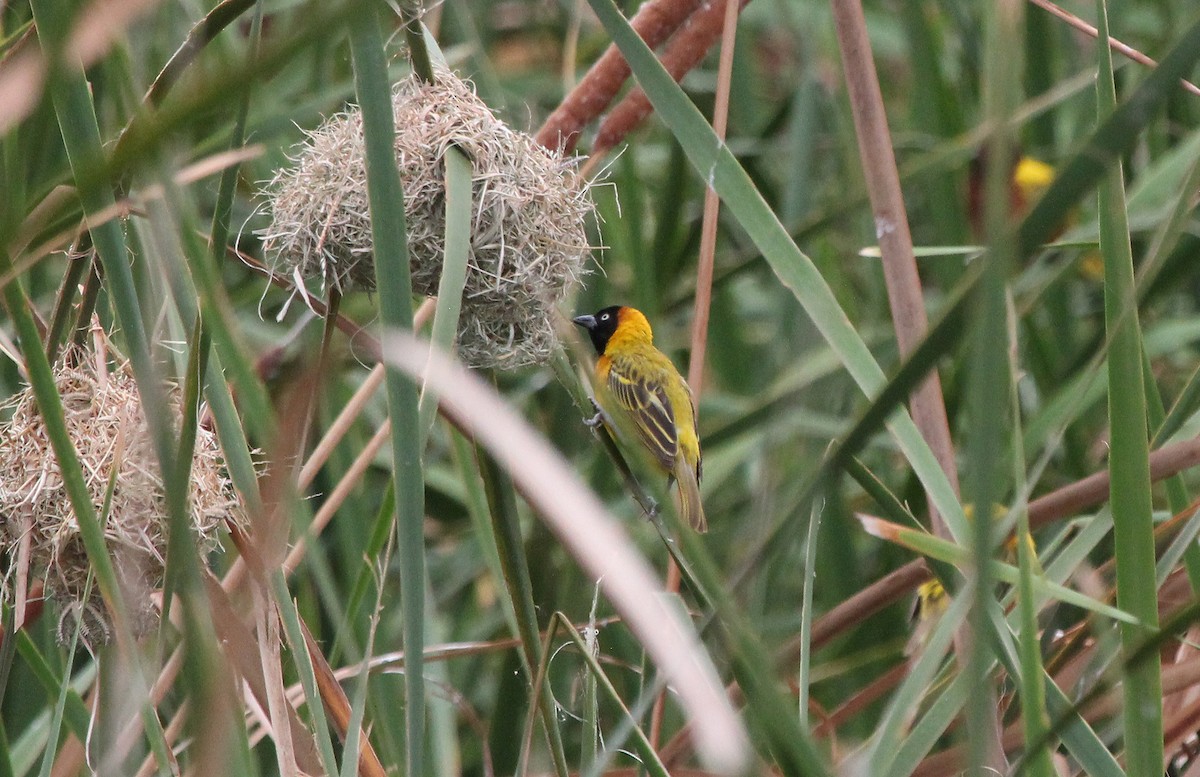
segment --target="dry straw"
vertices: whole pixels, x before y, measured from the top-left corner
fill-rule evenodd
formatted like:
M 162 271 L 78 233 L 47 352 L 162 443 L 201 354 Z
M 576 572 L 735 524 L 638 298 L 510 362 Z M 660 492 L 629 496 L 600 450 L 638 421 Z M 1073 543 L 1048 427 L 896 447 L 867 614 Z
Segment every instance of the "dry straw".
M 458 338 L 458 353 L 467 364 L 479 367 L 514 367 L 546 361 L 557 342 L 553 325 L 555 306 L 581 275 L 590 249 L 585 226 L 594 209 L 584 179 L 575 172 L 575 160 L 550 152 L 524 133 L 516 132 L 497 119 L 466 83 L 446 70 L 439 70 L 435 84 L 411 77 L 394 86 L 395 152 L 403 186 L 413 287 L 416 294 L 436 295 L 443 265 L 445 190 L 443 158 L 453 145 L 465 153 L 473 165 L 471 242 Z M 262 233 L 275 270 L 292 276 L 299 285 L 310 279 L 337 290 L 374 288 L 374 271 L 360 110 L 353 109 L 330 118 L 311 134 L 290 167 L 279 171 L 267 187 L 273 223 Z
M 78 453 L 87 487 L 98 516 L 104 517 L 103 531 L 137 635 L 148 632 L 157 622 L 150 594 L 162 585 L 168 528 L 161 475 L 135 381 L 126 369 L 98 369 L 93 355 L 72 350 L 55 368 L 55 382 L 64 407 L 67 429 Z M 11 598 L 15 575 L 44 575 L 47 594 L 60 603 L 64 622 L 85 615 L 85 627 L 93 633 L 105 634 L 103 609 L 93 584 L 90 596 L 85 597 L 90 569 L 79 527 L 31 387 L 11 398 L 2 409 L 11 414 L 0 427 L 0 548 L 10 559 L 2 593 Z M 235 500 L 214 433 L 199 427 L 190 475 L 189 502 L 191 526 L 202 554 L 216 548 L 218 525 L 234 516 Z M 116 478 L 107 517 L 102 512 L 114 469 Z M 178 390 L 170 386 L 173 410 L 178 418 Z M 70 636 L 73 625 L 65 629 L 60 622 L 60 635 Z M 17 561 L 27 557 L 27 569 Z

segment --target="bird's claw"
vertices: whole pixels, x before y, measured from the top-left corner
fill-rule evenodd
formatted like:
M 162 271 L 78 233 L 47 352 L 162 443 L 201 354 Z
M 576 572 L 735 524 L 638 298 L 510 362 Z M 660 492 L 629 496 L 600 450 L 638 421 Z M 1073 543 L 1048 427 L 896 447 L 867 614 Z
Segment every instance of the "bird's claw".
M 647 510 L 648 517 L 653 520 L 659 517 L 660 507 L 656 500 L 650 497 L 646 497 L 648 501 Z
M 598 429 L 604 422 L 604 412 L 597 401 L 594 397 L 590 397 L 591 404 L 596 412 L 591 418 L 584 419 L 585 425 L 592 429 Z

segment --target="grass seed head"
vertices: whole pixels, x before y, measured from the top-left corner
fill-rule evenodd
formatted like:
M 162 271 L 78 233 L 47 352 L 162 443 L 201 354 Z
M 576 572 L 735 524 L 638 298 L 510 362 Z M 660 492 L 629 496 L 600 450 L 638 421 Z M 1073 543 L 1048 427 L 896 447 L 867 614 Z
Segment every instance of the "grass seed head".
M 471 239 L 458 338 L 459 355 L 469 365 L 479 367 L 516 367 L 548 360 L 557 341 L 552 321 L 555 307 L 583 273 L 590 248 L 585 226 L 594 209 L 584 180 L 575 171 L 575 161 L 549 151 L 497 119 L 466 83 L 446 70 L 438 70 L 436 83 L 426 83 L 413 76 L 402 81 L 392 90 L 396 156 L 404 194 L 410 269 L 414 293 L 436 295 L 445 254 L 445 156 L 453 146 L 465 153 L 472 165 Z M 275 271 L 319 282 L 328 289 L 374 288 L 373 248 L 367 199 L 361 113 L 354 109 L 330 118 L 310 136 L 290 168 L 280 171 L 268 186 L 272 223 L 263 235 Z

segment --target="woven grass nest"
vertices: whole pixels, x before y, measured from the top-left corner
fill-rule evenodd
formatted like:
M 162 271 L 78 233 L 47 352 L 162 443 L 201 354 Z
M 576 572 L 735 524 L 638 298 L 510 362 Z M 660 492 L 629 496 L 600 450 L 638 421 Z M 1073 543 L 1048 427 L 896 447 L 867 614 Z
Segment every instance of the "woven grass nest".
M 585 181 L 575 172 L 575 161 L 544 149 L 529 136 L 513 130 L 497 119 L 466 82 L 441 68 L 432 84 L 411 76 L 394 87 L 395 150 L 403 188 L 413 289 L 421 295 L 436 295 L 443 265 L 445 191 L 443 158 L 452 145 L 465 152 L 473 167 L 471 243 L 457 343 L 459 356 L 470 366 L 511 368 L 546 361 L 557 343 L 553 322 L 555 306 L 583 272 L 590 249 L 584 226 L 594 210 Z M 299 285 L 309 280 L 337 290 L 373 289 L 375 281 L 360 110 L 356 108 L 332 117 L 309 136 L 290 167 L 279 171 L 267 187 L 272 223 L 262 234 L 274 271 L 292 276 Z
M 127 369 L 108 370 L 96 364 L 95 356 L 73 351 L 55 366 L 54 379 L 63 404 L 68 433 L 74 444 L 97 517 L 102 517 L 111 474 L 116 468 L 116 481 L 103 530 L 136 637 L 153 629 L 158 620 L 149 595 L 162 584 L 166 552 L 168 525 L 159 467 L 136 385 Z M 46 594 L 60 605 L 59 637 L 70 639 L 76 618 L 84 618 L 84 638 L 102 642 L 108 637 L 107 616 L 94 580 L 87 596 L 90 567 L 76 517 L 31 388 L 25 388 L 3 405 L 7 418 L 0 423 L 0 548 L 9 560 L 2 593 L 11 598 L 16 575 L 44 576 Z M 234 490 L 224 472 L 223 459 L 214 433 L 199 427 L 190 474 L 189 506 L 192 530 L 203 554 L 216 547 L 219 524 L 235 514 Z M 172 409 L 178 418 L 179 396 L 175 387 L 169 387 Z

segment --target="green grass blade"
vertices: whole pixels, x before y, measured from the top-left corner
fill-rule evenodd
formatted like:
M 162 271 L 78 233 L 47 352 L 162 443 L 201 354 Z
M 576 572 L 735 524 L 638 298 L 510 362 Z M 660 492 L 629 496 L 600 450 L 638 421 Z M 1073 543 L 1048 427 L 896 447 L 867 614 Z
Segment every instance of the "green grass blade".
M 177 503 L 187 482 L 177 476 L 172 432 L 165 394 L 153 361 L 125 241 L 118 220 L 106 219 L 90 229 L 92 241 L 103 265 L 109 296 L 125 339 L 153 443 L 162 470 L 168 503 Z M 49 85 L 63 140 L 76 179 L 85 214 L 95 215 L 116 204 L 111 184 L 102 181 L 84 186 L 85 172 L 104 158 L 102 140 L 88 82 L 76 62 L 63 62 L 57 76 Z M 35 0 L 31 5 L 40 35 L 40 42 L 49 57 L 56 59 L 64 53 L 56 49 L 65 39 L 70 16 L 50 0 Z
M 68 681 L 72 660 L 76 653 L 84 620 L 81 615 L 76 621 L 66 653 L 66 658 L 63 669 L 63 681 L 60 685 L 58 697 L 55 703 L 50 723 L 48 736 L 39 773 L 40 777 L 49 777 L 55 760 L 56 750 L 56 745 L 59 739 L 70 686 Z M 85 600 L 91 589 L 90 578 L 85 588 Z
M 1026 742 L 1038 743 L 1032 754 L 1025 753 L 1030 762 L 1030 772 L 1038 777 L 1052 777 L 1056 774 L 1051 759 L 1048 740 L 1049 734 L 1049 720 L 1046 705 L 1040 640 L 1035 638 L 1038 633 L 1037 606 L 1035 599 L 1033 566 L 1035 561 L 1032 538 L 1029 532 L 1027 510 L 1022 510 L 1018 535 L 1018 556 L 1020 577 L 1018 587 L 1018 613 L 1022 638 L 1017 641 L 1021 672 L 1020 676 L 1022 720 Z
M 403 193 L 396 164 L 391 93 L 377 7 L 361 8 L 349 25 L 356 88 L 362 113 L 373 248 L 382 322 L 385 327 L 403 330 L 411 329 L 413 317 Z M 425 558 L 424 553 L 424 491 L 417 392 L 415 384 L 399 370 L 389 367 L 386 374 L 388 407 L 394 431 L 391 436 L 397 512 L 397 561 L 399 566 L 403 617 L 403 643 L 407 659 L 405 676 L 406 774 L 424 774 L 425 728 L 425 696 L 423 671 Z
M 1042 659 L 1037 617 L 1038 609 L 1034 587 L 1035 565 L 1040 573 L 1033 537 L 1030 533 L 1026 475 L 1027 471 L 1023 450 L 1020 403 L 1016 382 L 1010 381 L 1010 408 L 1014 420 L 1011 438 L 1013 485 L 1020 499 L 1015 508 L 1018 512 L 1016 536 L 1019 578 L 1016 589 L 1018 629 L 1021 639 L 1016 640 L 1020 670 L 1019 679 L 1023 729 L 1026 743 L 1034 743 L 1032 753 L 1028 749 L 1024 756 L 1030 762 L 1030 772 L 1037 777 L 1055 777 L 1056 772 L 1052 763 L 1049 736 L 1049 716 L 1047 711 L 1043 678 L 1045 671 Z M 1016 374 L 1015 355 L 1009 365 L 1010 374 Z
M 503 586 L 514 608 L 523 662 L 531 694 L 537 696 L 540 712 L 549 740 L 551 755 L 558 777 L 565 777 L 568 768 L 552 692 L 547 679 L 541 688 L 534 688 L 536 669 L 543 662 L 542 645 L 528 562 L 520 525 L 515 492 L 511 479 L 487 451 L 476 444 L 475 457 L 483 484 L 491 520 L 489 531 L 497 550 Z
M 444 157 L 446 188 L 445 217 L 445 250 L 430 340 L 445 351 L 452 352 L 457 330 L 470 252 L 472 225 L 472 179 L 473 167 L 470 159 L 457 147 L 451 146 Z M 424 385 L 420 401 L 420 427 L 422 431 L 422 448 L 433 425 L 437 409 L 436 396 Z
M 1099 190 L 1100 246 L 1104 261 L 1105 321 L 1110 347 L 1108 363 L 1109 417 L 1111 432 L 1110 497 L 1113 513 L 1118 606 L 1151 627 L 1158 626 L 1158 607 L 1149 466 L 1146 395 L 1143 380 L 1130 378 L 1142 374 L 1142 350 L 1121 160 L 1111 159 Z M 1125 763 L 1130 774 L 1154 774 L 1161 771 L 1164 757 L 1163 740 L 1162 684 L 1157 654 L 1127 667 L 1123 680 Z M 1105 0 L 1097 0 L 1099 75 L 1097 85 L 1097 111 L 1102 117 L 1112 113 L 1116 104 Z M 1123 653 L 1129 657 L 1145 639 L 1144 630 L 1122 622 L 1120 630 Z
M 1068 716 L 1066 720 L 1060 727 L 1059 734 L 1071 755 L 1082 765 L 1084 773 L 1092 777 L 1127 777 L 1127 773 L 1116 760 L 1111 752 L 1091 727 L 1072 706 L 1070 701 L 1049 675 L 1043 675 L 1047 699 L 1047 706 L 1051 715 L 1057 719 L 1064 715 Z
M 362 563 L 346 600 L 343 625 L 339 632 L 339 640 L 330 654 L 336 656 L 342 651 L 342 641 L 350 638 L 352 625 L 360 618 L 360 611 L 371 586 L 376 580 L 375 559 L 379 558 L 386 550 L 388 540 L 394 531 L 395 515 L 395 497 L 393 484 L 389 484 L 383 495 L 379 509 L 372 524 Z
M 937 560 L 957 566 L 964 567 L 971 563 L 971 551 L 920 530 L 899 526 L 867 516 L 859 515 L 859 519 L 869 533 L 898 543 Z M 1031 581 L 1039 596 L 1050 597 L 1072 604 L 1132 626 L 1141 634 L 1143 640 L 1152 628 L 1129 612 L 1107 605 L 1053 581 L 1037 576 Z M 1012 566 L 992 559 L 989 563 L 992 578 L 1016 586 L 1020 572 Z
M 483 484 L 475 458 L 474 447 L 456 430 L 450 430 L 450 435 L 455 459 L 465 491 L 466 508 L 471 520 L 474 536 L 480 544 L 485 563 L 494 580 L 501 581 L 505 579 L 495 536 L 492 530 L 491 516 Z M 510 587 L 506 585 L 497 586 L 501 609 L 510 633 L 515 637 L 520 638 L 515 606 Z
M 308 651 L 296 604 L 287 588 L 287 583 L 282 571 L 278 569 L 268 573 L 270 591 L 283 626 L 287 641 L 291 649 L 292 662 L 304 691 L 305 698 L 311 720 L 312 733 L 323 765 L 327 774 L 333 775 L 338 773 L 330 732 L 311 657 Z
M 805 729 L 809 729 L 808 709 L 811 655 L 811 633 L 814 586 L 816 567 L 816 554 L 818 534 L 822 512 L 824 508 L 824 499 L 814 500 L 810 512 L 809 525 L 805 540 L 805 554 L 802 591 L 802 602 L 800 632 L 800 666 L 798 674 L 798 710 L 800 725 Z
M 595 680 L 607 700 L 617 706 L 621 714 L 621 722 L 631 727 L 634 746 L 640 758 L 642 765 L 652 777 L 668 777 L 668 772 L 655 750 L 608 677 L 596 657 L 591 651 L 589 641 L 580 635 L 568 618 L 560 612 L 556 612 L 551 620 L 551 632 L 561 629 L 566 632 L 568 637 L 576 647 L 587 666 L 589 676 Z M 595 759 L 594 740 L 592 745 L 585 745 L 585 756 L 589 747 L 592 760 L 583 762 L 584 768 L 593 767 Z M 594 773 L 594 769 L 583 773 L 588 774 Z
M 6 726 L 0 721 L 0 777 L 16 777 L 16 773 L 14 765 L 13 756 L 9 746 Z
M 960 663 L 968 684 L 977 689 L 967 700 L 965 714 L 967 726 L 967 774 L 978 776 L 1008 765 L 999 738 L 1000 721 L 990 669 L 995 665 L 991 643 L 982 637 L 989 629 L 989 612 L 994 603 L 992 560 L 996 543 L 992 506 L 1004 499 L 1013 453 L 1007 447 L 1012 438 L 1007 410 L 1013 381 L 1008 358 L 1007 282 L 1017 258 L 1005 233 L 1010 220 L 1009 203 L 1010 171 L 1004 163 L 988 164 L 984 174 L 983 228 L 991 250 L 975 261 L 984 263 L 970 323 L 966 397 L 969 432 L 963 444 L 965 454 L 964 499 L 976 505 L 972 526 L 969 562 L 960 568 L 967 581 L 962 595 L 972 599 L 967 628 L 958 646 Z M 983 108 L 984 120 L 998 127 L 983 150 L 991 160 L 1006 160 L 1015 154 L 1016 132 L 1004 122 L 1019 102 L 1021 79 L 1020 37 L 1023 5 L 1016 3 L 1008 5 L 993 4 L 985 18 Z
M 958 674 L 950 681 L 949 686 L 937 696 L 925 713 L 900 744 L 886 777 L 906 777 L 911 774 L 930 751 L 952 723 L 969 697 L 972 687 L 966 680 L 966 675 Z
M 70 685 L 70 677 L 58 675 L 33 641 L 27 630 L 21 629 L 16 634 L 17 651 L 36 679 L 48 695 L 57 696 L 61 685 Z M 68 693 L 64 710 L 65 721 L 72 733 L 82 741 L 87 738 L 89 726 L 89 712 L 78 692 L 72 688 Z
M 923 649 L 904 681 L 892 695 L 876 729 L 864 753 L 863 762 L 870 765 L 870 775 L 887 775 L 898 756 L 912 718 L 950 648 L 954 632 L 966 617 L 970 600 L 969 596 L 955 596 L 935 627 Z
M 598 660 L 600 653 L 600 634 L 595 625 L 596 609 L 599 602 L 599 588 L 597 587 L 594 596 L 585 638 L 580 637 L 575 646 L 582 651 L 589 669 L 584 678 L 581 704 L 583 708 L 580 755 L 580 771 L 585 773 L 598 769 L 598 755 L 601 738 L 599 702 L 598 695 Z M 610 683 L 604 678 L 609 697 L 614 700 L 621 706 L 626 722 L 631 725 L 636 723 L 628 710 L 612 688 Z M 575 631 L 568 620 L 567 625 L 571 631 Z M 566 616 L 557 613 L 564 621 Z M 572 635 L 573 642 L 576 635 Z

